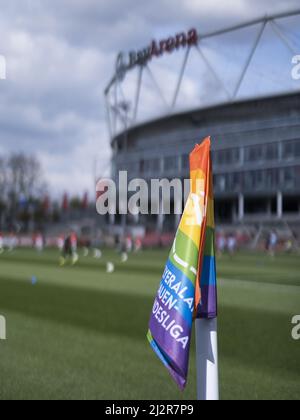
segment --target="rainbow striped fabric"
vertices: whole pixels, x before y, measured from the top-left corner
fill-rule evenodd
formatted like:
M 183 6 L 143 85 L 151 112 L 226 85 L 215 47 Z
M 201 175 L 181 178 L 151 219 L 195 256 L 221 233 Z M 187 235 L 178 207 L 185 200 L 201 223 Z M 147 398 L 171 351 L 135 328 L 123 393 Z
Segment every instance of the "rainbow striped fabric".
M 190 156 L 191 178 L 191 189 L 188 201 L 178 229 L 153 307 L 149 326 L 148 339 L 153 349 L 179 386 L 183 390 L 186 386 L 188 370 L 190 345 L 193 320 L 197 318 L 205 318 L 209 319 L 217 317 L 217 297 L 215 247 L 214 242 L 215 232 L 212 169 L 210 149 L 212 144 L 209 137 L 202 144 L 197 146 Z

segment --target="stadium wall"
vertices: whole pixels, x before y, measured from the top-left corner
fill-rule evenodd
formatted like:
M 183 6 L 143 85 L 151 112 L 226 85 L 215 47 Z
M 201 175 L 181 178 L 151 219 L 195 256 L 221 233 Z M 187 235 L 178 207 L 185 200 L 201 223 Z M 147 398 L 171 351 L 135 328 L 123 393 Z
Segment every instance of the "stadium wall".
M 216 201 L 216 217 L 218 222 L 226 224 L 241 223 L 272 223 L 279 220 L 293 224 L 300 224 L 300 142 L 300 93 L 284 95 L 241 101 L 169 116 L 134 127 L 119 134 L 112 141 L 113 158 L 112 163 L 113 177 L 117 178 L 119 171 L 127 170 L 129 179 L 143 178 L 149 181 L 154 178 L 178 178 L 185 179 L 189 177 L 189 153 L 195 145 L 208 135 L 212 136 L 215 193 Z M 163 218 L 149 216 L 142 221 L 152 227 L 156 224 L 167 230 L 179 221 L 175 216 Z

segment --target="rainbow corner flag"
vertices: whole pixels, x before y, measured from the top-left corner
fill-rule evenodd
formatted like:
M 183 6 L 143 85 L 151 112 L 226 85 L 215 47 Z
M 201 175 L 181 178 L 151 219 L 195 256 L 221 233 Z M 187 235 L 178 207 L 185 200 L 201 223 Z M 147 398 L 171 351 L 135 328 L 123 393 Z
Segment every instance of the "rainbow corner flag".
M 212 165 L 211 158 L 211 141 L 208 137 L 201 145 L 197 145 L 190 156 L 191 182 L 191 190 L 161 282 L 153 307 L 149 326 L 148 339 L 153 349 L 179 386 L 182 391 L 186 387 L 187 380 L 190 347 L 193 320 L 197 318 L 212 319 L 217 317 L 217 286 L 216 281 L 215 236 Z

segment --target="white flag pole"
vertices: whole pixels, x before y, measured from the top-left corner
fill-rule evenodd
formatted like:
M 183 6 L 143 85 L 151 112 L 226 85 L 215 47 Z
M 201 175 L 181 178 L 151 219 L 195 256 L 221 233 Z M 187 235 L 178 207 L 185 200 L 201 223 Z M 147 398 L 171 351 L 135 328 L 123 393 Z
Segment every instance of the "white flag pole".
M 197 319 L 195 324 L 196 328 L 196 353 L 197 375 L 197 399 L 200 401 L 219 401 L 219 382 L 218 359 L 218 349 L 217 326 L 217 318 L 214 319 Z

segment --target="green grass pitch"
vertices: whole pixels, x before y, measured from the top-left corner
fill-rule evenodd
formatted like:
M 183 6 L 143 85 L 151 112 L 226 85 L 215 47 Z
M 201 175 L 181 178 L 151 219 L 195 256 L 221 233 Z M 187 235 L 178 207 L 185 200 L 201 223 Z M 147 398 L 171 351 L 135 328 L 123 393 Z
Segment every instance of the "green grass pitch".
M 111 251 L 104 251 L 103 260 L 81 257 L 79 264 L 75 267 L 58 268 L 58 252 L 48 251 L 40 255 L 30 250 L 25 251 L 17 250 L 13 253 L 0 256 L 0 314 L 7 318 L 7 341 L 0 341 L 0 399 L 195 399 L 196 395 L 194 345 L 192 349 L 188 387 L 182 395 L 148 345 L 146 335 L 150 313 L 167 257 L 167 251 L 146 251 L 130 257 L 128 263 L 122 264 L 118 255 Z M 218 260 L 219 296 L 219 341 L 221 399 L 300 399 L 300 341 L 291 340 L 292 316 L 300 313 L 300 256 L 279 256 L 274 260 L 263 254 L 248 255 L 240 254 L 232 259 L 226 256 Z M 105 266 L 108 260 L 116 264 L 115 274 L 106 274 Z M 34 275 L 38 280 L 34 286 L 31 280 Z

